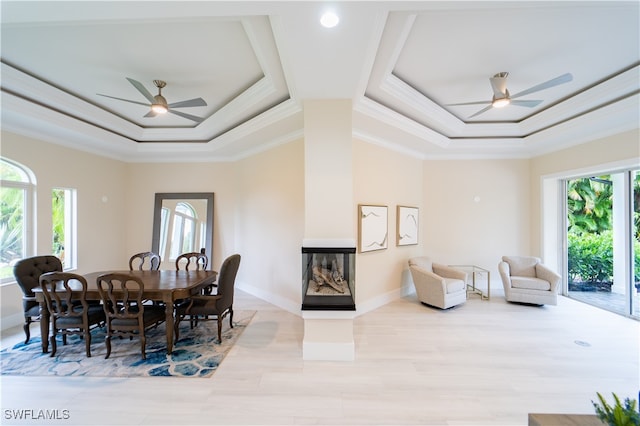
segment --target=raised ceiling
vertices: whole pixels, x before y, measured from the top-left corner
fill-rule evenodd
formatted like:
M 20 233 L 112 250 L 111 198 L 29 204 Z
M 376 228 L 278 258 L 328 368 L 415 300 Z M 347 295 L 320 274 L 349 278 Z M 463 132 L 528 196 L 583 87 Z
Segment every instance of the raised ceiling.
M 640 127 L 640 3 L 636 2 L 304 2 L 170 2 L 60 2 L 2 1 L 2 129 L 128 161 L 219 161 L 241 158 L 302 136 L 304 100 L 352 99 L 354 136 L 425 158 L 528 157 Z M 519 98 L 543 101 L 533 109 L 511 105 L 469 118 L 485 105 L 450 106 L 457 103 L 492 100 L 490 76 L 508 71 L 507 87 L 511 95 L 570 72 L 571 81 Z M 140 82 L 152 95 L 158 94 L 152 80 L 166 80 L 162 94 L 170 104 L 199 97 L 208 105 L 174 109 L 203 119 L 200 123 L 172 113 L 148 118 L 148 100 L 126 78 Z M 319 16 L 329 8 L 340 16 L 339 26 L 329 30 L 319 25 Z

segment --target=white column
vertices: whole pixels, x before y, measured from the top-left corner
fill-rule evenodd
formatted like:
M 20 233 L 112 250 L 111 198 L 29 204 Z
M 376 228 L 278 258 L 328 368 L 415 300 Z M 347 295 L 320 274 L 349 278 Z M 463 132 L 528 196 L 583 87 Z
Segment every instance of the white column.
M 305 241 L 315 241 L 314 246 L 324 246 L 323 241 L 355 241 L 355 228 L 356 212 L 353 201 L 353 173 L 352 104 L 351 100 L 310 100 L 304 102 L 305 174 Z M 304 325 L 303 360 L 326 360 L 349 361 L 355 359 L 355 347 L 353 335 L 353 319 L 356 312 L 350 311 L 303 311 Z

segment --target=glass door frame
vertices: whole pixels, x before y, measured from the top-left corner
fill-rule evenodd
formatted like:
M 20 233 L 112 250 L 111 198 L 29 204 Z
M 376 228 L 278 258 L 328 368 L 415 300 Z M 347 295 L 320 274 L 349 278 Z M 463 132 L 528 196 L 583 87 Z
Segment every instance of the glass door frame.
M 620 175 L 614 179 L 618 182 L 614 185 L 613 202 L 614 215 L 616 208 L 623 211 L 623 217 L 614 221 L 614 252 L 613 256 L 614 272 L 614 280 L 622 279 L 623 283 L 625 304 L 623 312 L 614 311 L 603 306 L 593 305 L 609 311 L 636 319 L 640 319 L 637 292 L 635 288 L 634 259 L 634 242 L 635 238 L 634 227 L 634 176 L 640 172 L 640 168 L 634 167 L 626 168 L 578 174 L 560 178 L 558 192 L 561 200 L 558 204 L 561 230 L 558 235 L 561 239 L 560 267 L 562 277 L 562 295 L 569 297 L 568 262 L 568 245 L 567 238 L 568 222 L 567 187 L 569 181 L 582 178 L 605 175 Z M 623 225 L 623 231 L 616 230 L 615 226 Z

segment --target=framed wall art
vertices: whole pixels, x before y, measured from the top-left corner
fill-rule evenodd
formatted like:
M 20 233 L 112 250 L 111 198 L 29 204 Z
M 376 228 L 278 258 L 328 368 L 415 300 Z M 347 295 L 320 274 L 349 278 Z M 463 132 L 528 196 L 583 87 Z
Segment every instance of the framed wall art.
M 359 230 L 359 252 L 365 252 L 386 249 L 388 241 L 387 214 L 387 206 L 375 205 L 359 205 Z
M 417 207 L 403 206 L 397 205 L 396 226 L 397 246 L 414 245 L 418 244 L 419 216 L 419 210 Z

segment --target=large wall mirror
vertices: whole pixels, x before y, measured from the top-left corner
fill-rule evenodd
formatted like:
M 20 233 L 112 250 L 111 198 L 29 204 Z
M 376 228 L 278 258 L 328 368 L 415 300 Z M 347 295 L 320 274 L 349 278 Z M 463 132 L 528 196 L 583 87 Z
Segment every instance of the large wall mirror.
M 214 193 L 155 193 L 153 226 L 152 251 L 161 256 L 164 269 L 172 268 L 178 255 L 187 252 L 199 252 L 203 250 L 208 257 L 210 266 L 213 261 L 213 227 Z

